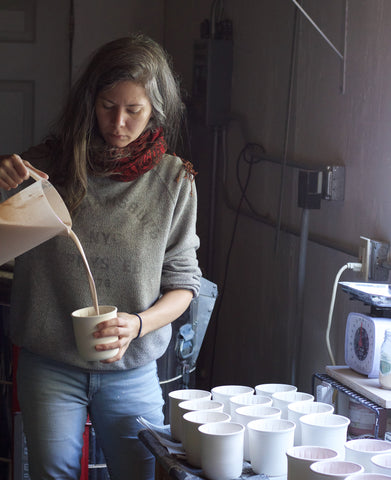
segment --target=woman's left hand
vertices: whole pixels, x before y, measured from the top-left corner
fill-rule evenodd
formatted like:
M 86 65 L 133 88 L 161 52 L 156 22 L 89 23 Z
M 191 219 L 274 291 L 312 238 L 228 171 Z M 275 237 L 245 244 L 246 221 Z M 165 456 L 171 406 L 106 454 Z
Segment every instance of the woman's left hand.
M 99 351 L 104 351 L 112 349 L 119 348 L 118 354 L 110 359 L 101 361 L 104 363 L 112 363 L 121 359 L 125 353 L 130 344 L 137 336 L 140 331 L 141 336 L 145 335 L 166 325 L 178 318 L 188 307 L 193 297 L 192 291 L 185 289 L 175 289 L 166 292 L 149 308 L 139 313 L 142 319 L 142 329 L 140 330 L 140 318 L 136 315 L 123 312 L 118 312 L 117 317 L 97 324 L 97 330 L 93 336 L 98 339 L 110 336 L 118 336 L 118 340 L 114 342 L 106 344 L 98 344 L 95 348 Z
M 99 344 L 95 347 L 97 351 L 104 351 L 119 348 L 117 355 L 107 360 L 102 360 L 102 363 L 112 363 L 121 359 L 131 342 L 138 334 L 140 326 L 140 322 L 138 316 L 122 312 L 118 312 L 117 317 L 100 323 L 97 326 L 97 330 L 94 334 L 94 338 L 102 338 L 112 336 L 117 336 L 118 340 L 115 342 L 104 344 Z

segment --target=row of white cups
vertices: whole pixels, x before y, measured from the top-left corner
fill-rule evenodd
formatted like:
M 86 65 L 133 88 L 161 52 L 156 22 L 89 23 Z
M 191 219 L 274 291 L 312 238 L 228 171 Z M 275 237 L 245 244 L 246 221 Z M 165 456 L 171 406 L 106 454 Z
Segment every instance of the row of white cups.
M 253 472 L 271 477 L 281 477 L 290 480 L 331 480 L 335 479 L 376 480 L 391 478 L 391 443 L 383 440 L 366 438 L 347 441 L 347 432 L 350 421 L 347 417 L 335 414 L 333 405 L 315 401 L 314 396 L 304 392 L 298 392 L 296 386 L 276 383 L 253 386 L 227 385 L 214 387 L 211 391 L 195 389 L 176 390 L 169 393 L 169 418 L 172 438 L 183 445 L 187 462 L 194 467 L 201 468 L 204 476 L 210 480 L 227 480 L 241 477 L 244 461 L 250 462 Z

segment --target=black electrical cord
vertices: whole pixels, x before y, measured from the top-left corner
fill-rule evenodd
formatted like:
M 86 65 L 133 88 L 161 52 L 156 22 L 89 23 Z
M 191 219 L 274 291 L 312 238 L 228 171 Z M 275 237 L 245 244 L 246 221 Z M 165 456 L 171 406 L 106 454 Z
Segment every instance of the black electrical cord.
M 246 194 L 251 178 L 252 168 L 254 164 L 259 163 L 259 160 L 249 154 L 249 149 L 254 145 L 248 143 L 243 148 L 238 155 L 236 163 L 236 171 L 237 179 L 241 192 L 241 196 L 236 209 L 235 218 L 232 231 L 231 238 L 226 258 L 224 273 L 220 295 L 218 298 L 215 314 L 215 324 L 212 347 L 212 358 L 210 372 L 210 385 L 213 385 L 214 377 L 214 371 L 216 352 L 216 345 L 219 322 L 219 318 L 225 292 L 228 277 L 230 261 L 240 215 L 243 203 L 247 199 Z M 240 179 L 240 168 L 239 170 L 241 159 L 249 165 L 245 181 L 243 185 Z
M 263 146 L 259 144 L 253 143 L 247 143 L 243 150 L 243 161 L 247 163 L 252 165 L 260 163 L 262 160 L 261 158 L 266 152 Z M 263 215 L 254 208 L 251 202 L 246 194 L 247 185 L 243 187 L 240 177 L 240 162 L 237 162 L 236 167 L 236 179 L 242 194 L 247 205 L 249 209 L 255 216 L 262 217 Z M 256 151 L 260 151 L 262 155 L 255 155 Z

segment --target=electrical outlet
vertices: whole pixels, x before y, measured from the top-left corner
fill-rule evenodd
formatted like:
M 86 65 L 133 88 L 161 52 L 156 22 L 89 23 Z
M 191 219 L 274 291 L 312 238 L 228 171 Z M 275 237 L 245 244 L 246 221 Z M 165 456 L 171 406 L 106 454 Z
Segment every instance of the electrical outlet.
M 345 179 L 345 166 L 326 166 L 323 172 L 322 185 L 322 198 L 326 200 L 339 201 L 344 201 Z
M 359 251 L 358 259 L 362 266 L 361 270 L 364 281 L 368 282 L 369 276 L 369 267 L 370 245 L 370 239 L 366 238 L 367 237 L 360 236 L 360 240 Z
M 388 280 L 389 274 L 389 268 L 385 266 L 388 258 L 389 248 L 389 244 L 384 242 L 373 240 L 362 236 L 360 237 L 359 256 L 359 260 L 362 265 L 361 271 L 365 282 L 370 280 L 377 281 L 384 281 Z

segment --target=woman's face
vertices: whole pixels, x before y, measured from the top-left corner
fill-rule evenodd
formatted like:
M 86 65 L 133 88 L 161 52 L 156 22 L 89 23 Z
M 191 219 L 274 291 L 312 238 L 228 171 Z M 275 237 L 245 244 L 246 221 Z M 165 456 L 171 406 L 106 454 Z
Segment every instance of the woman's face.
M 136 139 L 143 133 L 150 119 L 152 111 L 152 106 L 146 94 L 145 88 L 141 85 L 132 81 L 122 81 L 117 83 L 114 87 L 106 90 L 102 90 L 98 95 L 95 104 L 95 109 L 99 130 L 106 143 L 112 146 L 123 148 Z

